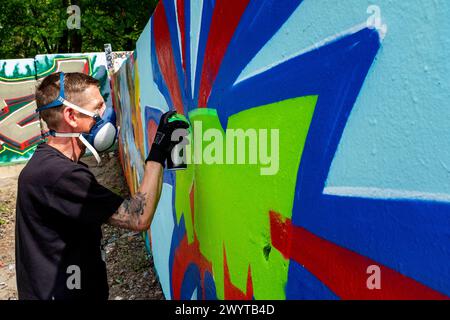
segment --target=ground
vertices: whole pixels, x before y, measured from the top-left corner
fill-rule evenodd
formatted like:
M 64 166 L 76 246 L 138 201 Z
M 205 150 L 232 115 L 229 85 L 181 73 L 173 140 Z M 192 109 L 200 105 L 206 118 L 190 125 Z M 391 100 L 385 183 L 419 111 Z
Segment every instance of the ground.
M 106 256 L 108 279 L 110 290 L 110 299 L 114 300 L 157 299 L 164 299 L 160 284 L 155 274 L 151 255 L 146 252 L 144 240 L 141 233 L 131 232 L 104 224 L 103 229 L 104 241 L 107 254 Z M 16 165 L 0 168 L 0 300 L 17 299 L 14 257 L 14 232 L 17 177 L 24 165 Z M 86 157 L 81 160 L 88 164 L 98 181 L 113 191 L 125 197 L 129 194 L 118 159 L 117 151 L 102 155 L 102 162 L 100 166 L 96 166 L 96 160 L 92 157 Z

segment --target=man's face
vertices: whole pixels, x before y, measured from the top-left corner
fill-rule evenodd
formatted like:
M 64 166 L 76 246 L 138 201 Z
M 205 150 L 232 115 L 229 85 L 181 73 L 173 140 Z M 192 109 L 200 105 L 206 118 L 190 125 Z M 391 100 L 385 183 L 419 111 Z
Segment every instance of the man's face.
M 105 110 L 106 106 L 105 102 L 97 86 L 88 86 L 82 93 L 78 95 L 74 103 L 83 108 L 91 112 L 98 113 L 101 117 Z M 77 113 L 77 131 L 82 132 L 87 132 L 95 125 L 95 120 L 91 117 L 78 112 Z
M 98 113 L 101 117 L 105 110 L 106 106 L 105 102 L 97 86 L 92 85 L 87 88 L 81 93 L 76 96 L 71 102 L 93 113 Z M 74 113 L 71 115 L 67 115 L 66 121 L 68 121 L 74 130 L 74 132 L 79 132 L 88 133 L 95 124 L 94 118 L 72 109 Z M 83 155 L 85 151 L 86 147 L 78 138 L 76 143 L 82 152 L 81 155 Z M 70 109 L 70 106 L 65 110 Z

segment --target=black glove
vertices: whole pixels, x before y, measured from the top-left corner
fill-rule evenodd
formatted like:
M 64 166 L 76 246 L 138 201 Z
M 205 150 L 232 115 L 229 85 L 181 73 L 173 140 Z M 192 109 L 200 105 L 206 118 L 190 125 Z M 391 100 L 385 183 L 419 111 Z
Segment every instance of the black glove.
M 147 158 L 145 162 L 152 161 L 159 162 L 164 168 L 166 159 L 170 156 L 171 152 L 175 145 L 182 141 L 183 137 L 180 137 L 178 141 L 171 141 L 172 133 L 177 129 L 189 129 L 189 123 L 180 119 L 177 119 L 177 113 L 174 111 L 168 111 L 161 116 L 160 120 L 151 149 Z

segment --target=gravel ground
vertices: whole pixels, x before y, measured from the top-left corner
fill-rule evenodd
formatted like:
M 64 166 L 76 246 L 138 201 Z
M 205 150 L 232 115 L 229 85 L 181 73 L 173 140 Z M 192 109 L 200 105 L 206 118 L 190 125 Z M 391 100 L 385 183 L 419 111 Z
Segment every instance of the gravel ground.
M 164 299 L 160 284 L 155 274 L 151 255 L 146 252 L 144 240 L 141 233 L 132 232 L 104 224 L 103 231 L 106 253 L 108 278 L 111 300 L 131 300 Z M 17 299 L 14 258 L 14 230 L 17 177 L 22 165 L 16 167 L 17 175 L 4 174 L 5 170 L 0 169 L 0 300 Z M 111 153 L 102 155 L 102 162 L 100 166 L 96 166 L 96 160 L 92 157 L 86 157 L 81 160 L 89 165 L 91 170 L 97 178 L 99 182 L 113 191 L 125 197 L 129 196 L 126 184 L 116 151 Z

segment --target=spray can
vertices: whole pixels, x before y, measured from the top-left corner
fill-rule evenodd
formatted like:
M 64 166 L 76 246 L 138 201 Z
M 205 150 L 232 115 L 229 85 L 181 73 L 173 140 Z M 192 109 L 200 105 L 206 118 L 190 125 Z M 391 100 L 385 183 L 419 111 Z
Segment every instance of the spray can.
M 181 114 L 176 113 L 168 119 L 168 123 L 172 123 L 179 122 L 175 124 L 181 129 L 176 130 L 175 134 L 177 134 L 178 142 L 174 142 L 174 144 L 171 150 L 170 155 L 167 159 L 167 170 L 183 170 L 187 168 L 186 153 L 185 147 L 188 143 L 188 139 L 186 137 L 190 131 L 190 125 L 188 120 L 185 116 Z

